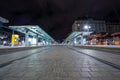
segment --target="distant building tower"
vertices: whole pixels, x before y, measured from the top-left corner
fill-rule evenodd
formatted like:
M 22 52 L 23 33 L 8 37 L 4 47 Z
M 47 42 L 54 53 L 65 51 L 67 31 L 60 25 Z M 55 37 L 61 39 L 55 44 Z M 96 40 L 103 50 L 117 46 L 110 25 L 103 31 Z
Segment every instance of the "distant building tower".
M 73 33 L 75 31 L 80 31 L 78 32 L 86 31 L 84 28 L 86 25 L 90 27 L 89 31 L 95 32 L 99 33 L 97 32 L 106 32 L 107 31 L 106 28 L 106 24 L 104 20 L 97 20 L 90 19 L 86 20 L 77 20 L 73 23 L 72 28 Z

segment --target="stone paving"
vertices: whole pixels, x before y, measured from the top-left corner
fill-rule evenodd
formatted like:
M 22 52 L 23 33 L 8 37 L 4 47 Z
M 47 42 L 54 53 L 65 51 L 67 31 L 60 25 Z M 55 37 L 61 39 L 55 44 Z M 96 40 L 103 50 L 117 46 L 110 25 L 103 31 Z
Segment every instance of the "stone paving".
M 120 60 L 120 55 L 116 54 L 115 55 L 112 51 L 111 53 L 107 52 L 100 51 L 96 50 L 84 49 L 79 48 L 75 47 L 72 47 L 75 49 L 86 54 L 99 58 L 103 60 L 105 60 L 112 63 L 116 64 L 120 66 L 120 61 L 117 60 Z
M 120 70 L 115 69 L 110 66 L 100 62 L 90 57 L 83 54 L 78 53 L 75 51 L 68 48 L 64 46 L 54 46 L 56 47 L 51 47 L 51 48 L 47 50 L 41 51 L 38 49 L 35 51 L 38 53 L 35 53 L 32 55 L 23 59 L 15 61 L 12 63 L 4 67 L 0 68 L 0 80 L 120 80 Z M 25 55 L 24 53 L 22 56 Z M 32 51 L 28 52 L 31 53 L 31 52 Z M 5 56 L 4 59 L 6 59 Z M 14 57 L 16 57 L 15 55 Z

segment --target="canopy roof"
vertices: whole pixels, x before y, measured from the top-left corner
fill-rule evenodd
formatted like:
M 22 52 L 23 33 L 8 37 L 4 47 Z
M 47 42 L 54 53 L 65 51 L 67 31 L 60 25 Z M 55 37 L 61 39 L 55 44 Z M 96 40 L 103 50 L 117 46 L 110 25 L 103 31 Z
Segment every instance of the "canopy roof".
M 54 39 L 50 36 L 41 28 L 37 25 L 26 25 L 22 26 L 8 26 L 14 30 L 18 31 L 25 34 L 28 33 L 30 35 L 39 35 L 37 36 L 46 40 L 54 41 Z
M 76 32 L 72 32 L 66 39 L 66 41 L 68 41 L 73 40 L 73 39 L 78 37 L 87 36 L 91 34 L 93 32 L 80 32 L 74 31 Z

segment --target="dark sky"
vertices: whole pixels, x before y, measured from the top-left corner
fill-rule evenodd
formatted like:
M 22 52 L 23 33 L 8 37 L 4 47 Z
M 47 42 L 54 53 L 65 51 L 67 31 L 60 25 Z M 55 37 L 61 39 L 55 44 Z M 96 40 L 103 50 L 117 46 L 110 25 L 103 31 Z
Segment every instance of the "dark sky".
M 120 0 L 0 0 L 0 16 L 4 17 L 10 20 L 10 24 L 13 25 L 19 25 L 32 24 L 32 25 L 36 24 L 40 26 L 49 34 L 54 38 L 58 40 L 58 39 L 62 39 L 66 38 L 71 31 L 74 20 L 78 18 L 78 17 L 82 18 L 86 16 L 88 16 L 95 19 L 99 19 L 114 20 L 118 20 L 120 19 L 119 14 L 120 16 Z

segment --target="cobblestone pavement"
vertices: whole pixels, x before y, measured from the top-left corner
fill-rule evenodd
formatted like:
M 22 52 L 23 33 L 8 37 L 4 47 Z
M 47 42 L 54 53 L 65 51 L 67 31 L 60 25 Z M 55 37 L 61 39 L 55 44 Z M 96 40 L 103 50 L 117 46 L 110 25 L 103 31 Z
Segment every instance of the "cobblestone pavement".
M 46 49 L 43 51 L 42 51 L 39 49 L 36 50 L 36 52 L 32 53 L 32 55 L 22 59 L 17 60 L 6 66 L 0 68 L 0 80 L 120 80 L 120 70 L 115 69 L 110 66 L 100 62 L 90 57 L 83 54 L 78 53 L 75 51 L 68 48 L 64 46 L 56 46 L 48 49 Z M 27 51 L 27 53 L 26 52 L 26 51 L 21 52 L 21 53 L 22 57 L 26 54 L 22 54 L 25 53 L 27 54 L 30 53 L 33 51 L 29 50 L 31 51 Z M 13 58 L 17 56 L 19 55 L 16 55 L 20 53 L 16 53 Z M 4 57 L 3 60 L 7 58 L 6 56 L 3 56 Z M 10 55 L 11 54 L 7 55 L 10 56 Z M 13 56 L 12 53 L 11 55 Z M 3 55 L 0 55 L 1 56 Z

